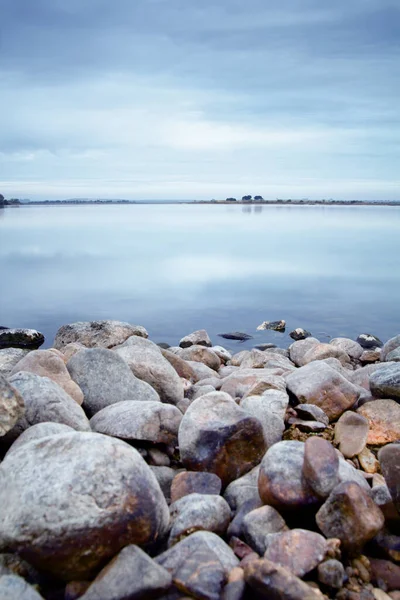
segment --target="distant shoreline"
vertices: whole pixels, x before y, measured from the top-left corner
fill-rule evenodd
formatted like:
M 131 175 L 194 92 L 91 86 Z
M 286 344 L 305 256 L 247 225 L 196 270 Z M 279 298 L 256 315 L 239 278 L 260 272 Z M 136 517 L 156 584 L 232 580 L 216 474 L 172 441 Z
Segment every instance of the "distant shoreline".
M 400 201 L 362 201 L 356 200 L 352 201 L 332 200 L 281 200 L 245 201 L 239 200 L 235 201 L 215 200 L 149 201 L 138 201 L 118 200 L 114 201 L 98 200 L 72 200 L 56 201 L 35 201 L 13 205 L 7 205 L 3 208 L 11 208 L 41 206 L 56 206 L 60 207 L 71 206 L 84 206 L 91 205 L 95 206 L 104 205 L 154 205 L 158 206 L 163 205 L 206 205 L 229 206 L 241 205 L 242 206 L 400 206 Z

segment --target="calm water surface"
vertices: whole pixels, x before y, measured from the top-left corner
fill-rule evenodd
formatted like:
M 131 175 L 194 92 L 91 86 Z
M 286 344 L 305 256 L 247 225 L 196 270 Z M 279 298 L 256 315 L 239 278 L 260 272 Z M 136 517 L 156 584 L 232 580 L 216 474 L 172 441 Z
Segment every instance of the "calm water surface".
M 0 325 L 35 328 L 44 332 L 49 347 L 59 326 L 76 320 L 116 319 L 144 325 L 153 340 L 175 344 L 184 335 L 198 328 L 206 328 L 214 341 L 235 350 L 261 342 L 273 342 L 280 346 L 288 346 L 288 332 L 295 327 L 305 327 L 322 340 L 341 335 L 353 337 L 362 332 L 371 332 L 385 340 L 400 331 L 400 207 L 225 206 L 199 205 L 142 205 L 108 206 L 28 207 L 0 210 Z M 234 330 L 245 331 L 255 336 L 255 341 L 241 345 L 218 338 L 217 333 Z M 287 320 L 287 333 L 255 332 L 262 320 Z

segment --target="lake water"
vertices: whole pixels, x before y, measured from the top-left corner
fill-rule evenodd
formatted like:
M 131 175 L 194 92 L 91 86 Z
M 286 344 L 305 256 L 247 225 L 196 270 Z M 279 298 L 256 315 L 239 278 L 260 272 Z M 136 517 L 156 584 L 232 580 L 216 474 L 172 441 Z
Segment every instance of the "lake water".
M 28 207 L 0 210 L 0 326 L 37 328 L 46 335 L 46 346 L 50 346 L 59 325 L 80 320 L 115 319 L 145 325 L 154 341 L 176 344 L 183 335 L 200 328 L 206 328 L 214 341 L 236 351 L 266 341 L 285 347 L 291 342 L 288 333 L 295 327 L 305 327 L 322 340 L 341 335 L 355 337 L 362 332 L 371 332 L 384 340 L 400 332 L 400 207 L 348 206 L 258 206 L 172 205 Z M 251 333 L 255 339 L 242 345 L 217 338 L 218 333 L 233 330 Z M 286 319 L 286 333 L 255 330 L 262 321 Z

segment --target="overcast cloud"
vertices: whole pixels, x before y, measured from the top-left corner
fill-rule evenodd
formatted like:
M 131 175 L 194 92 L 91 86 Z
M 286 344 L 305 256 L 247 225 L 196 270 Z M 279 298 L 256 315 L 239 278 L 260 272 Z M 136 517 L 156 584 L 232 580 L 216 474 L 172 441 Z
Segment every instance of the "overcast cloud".
M 142 199 L 218 198 L 247 194 L 289 198 L 400 199 L 400 5 L 398 0 L 336 0 L 333 4 L 316 0 L 91 0 L 0 0 L 0 190 L 6 197 L 43 198 L 92 197 Z

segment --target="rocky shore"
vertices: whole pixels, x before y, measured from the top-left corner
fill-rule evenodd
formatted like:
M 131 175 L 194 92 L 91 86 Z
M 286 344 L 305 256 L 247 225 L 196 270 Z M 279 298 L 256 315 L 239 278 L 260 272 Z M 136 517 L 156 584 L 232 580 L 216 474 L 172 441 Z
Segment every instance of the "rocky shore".
M 214 345 L 205 330 L 190 333 L 175 347 L 164 348 L 150 341 L 145 327 L 114 321 L 99 321 L 61 326 L 50 350 L 31 349 L 43 343 L 43 336 L 32 330 L 0 330 L 0 600 L 130 600 L 147 599 L 178 600 L 250 600 L 260 598 L 275 600 L 400 600 L 400 334 L 383 344 L 377 337 L 363 333 L 356 341 L 339 337 L 324 344 L 300 328 L 291 333 L 297 340 L 287 349 L 272 347 L 232 352 L 220 345 Z

